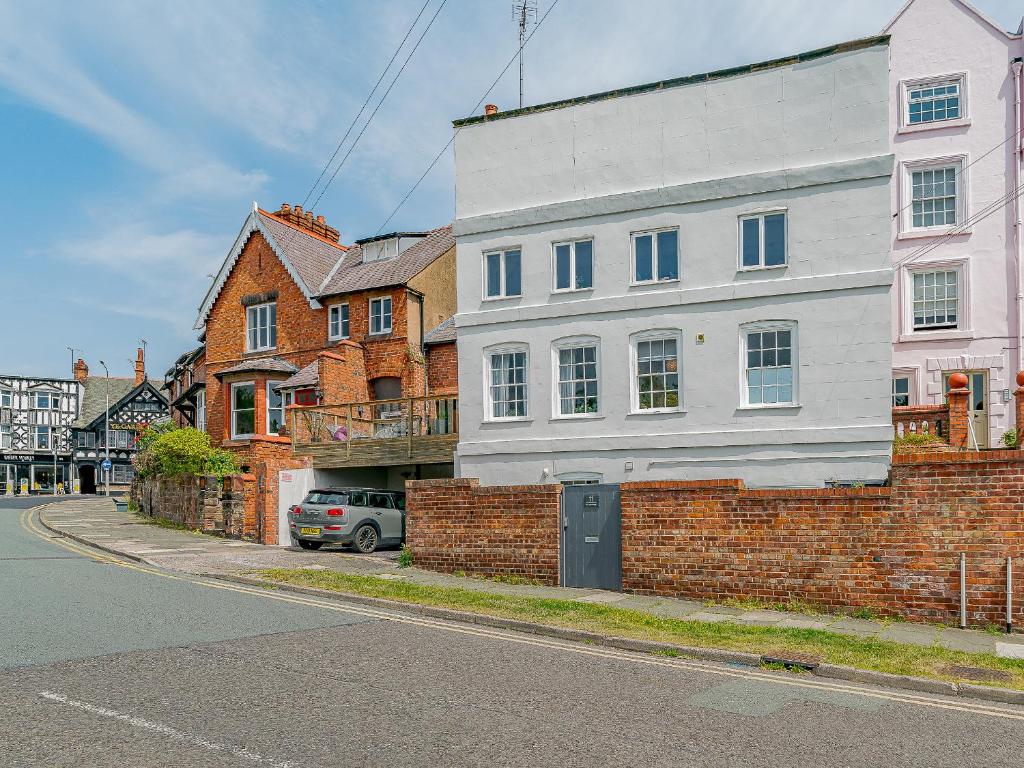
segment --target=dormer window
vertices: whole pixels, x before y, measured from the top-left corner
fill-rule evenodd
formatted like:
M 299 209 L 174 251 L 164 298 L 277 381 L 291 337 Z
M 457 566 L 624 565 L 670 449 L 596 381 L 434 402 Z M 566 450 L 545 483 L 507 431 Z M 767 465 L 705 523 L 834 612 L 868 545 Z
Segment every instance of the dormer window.
M 261 304 L 246 308 L 247 328 L 247 351 L 252 352 L 272 349 L 276 347 L 276 302 Z
M 427 233 L 417 232 L 409 233 L 395 233 L 365 240 L 357 241 L 361 248 L 363 263 L 368 263 L 396 258 L 411 246 L 420 241 L 425 237 Z

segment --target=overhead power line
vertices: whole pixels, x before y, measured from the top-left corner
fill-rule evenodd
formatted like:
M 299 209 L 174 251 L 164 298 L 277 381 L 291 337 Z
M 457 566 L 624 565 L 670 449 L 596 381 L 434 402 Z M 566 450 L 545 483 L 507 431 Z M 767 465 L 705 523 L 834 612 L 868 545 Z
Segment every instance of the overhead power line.
M 475 114 L 503 76 L 516 61 L 523 49 L 533 36 L 540 28 L 553 9 L 557 6 L 559 0 L 554 0 L 523 41 L 517 50 L 473 108 L 469 110 L 469 114 Z M 420 185 L 454 141 L 459 129 L 456 128 L 447 142 L 429 163 L 424 171 L 403 197 L 395 208 L 375 233 L 375 237 L 381 233 Z
M 373 87 L 362 104 L 358 112 L 350 123 L 345 133 L 339 142 L 309 191 L 303 199 L 301 205 L 304 207 L 317 188 L 332 164 L 385 77 L 419 21 L 431 0 L 426 0 L 411 24 Z
M 311 207 L 315 208 L 333 182 L 372 122 L 375 116 L 395 85 L 446 3 L 447 0 L 442 1 L 405 59 L 402 65 L 388 86 L 378 103 L 338 164 Z

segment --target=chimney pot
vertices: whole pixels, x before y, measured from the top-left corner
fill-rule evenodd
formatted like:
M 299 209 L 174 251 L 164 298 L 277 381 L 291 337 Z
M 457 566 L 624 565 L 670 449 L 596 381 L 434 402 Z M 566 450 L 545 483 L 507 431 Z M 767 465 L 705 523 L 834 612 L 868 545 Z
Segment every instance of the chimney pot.
M 492 115 L 497 113 L 498 109 L 497 105 L 493 104 L 485 104 L 485 115 Z
M 303 210 L 301 205 L 295 205 L 294 210 L 295 214 L 298 216 L 302 216 L 303 214 Z
M 320 225 L 325 224 L 325 217 L 322 215 L 317 215 L 316 218 L 317 223 L 322 224 Z
M 137 350 L 137 356 L 135 366 L 135 386 L 142 384 L 146 377 L 145 371 L 144 350 L 140 346 Z
M 289 204 L 287 203 L 282 203 L 280 207 L 280 212 L 282 213 L 286 213 L 290 212 L 291 208 Z

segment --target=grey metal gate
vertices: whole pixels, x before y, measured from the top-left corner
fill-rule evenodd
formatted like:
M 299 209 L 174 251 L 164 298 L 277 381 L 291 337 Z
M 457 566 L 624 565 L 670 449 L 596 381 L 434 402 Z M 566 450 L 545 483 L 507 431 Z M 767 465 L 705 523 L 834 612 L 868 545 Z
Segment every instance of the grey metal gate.
M 585 587 L 614 590 L 621 590 L 621 511 L 620 486 L 613 484 L 565 486 L 562 495 L 562 525 L 561 554 L 564 586 Z

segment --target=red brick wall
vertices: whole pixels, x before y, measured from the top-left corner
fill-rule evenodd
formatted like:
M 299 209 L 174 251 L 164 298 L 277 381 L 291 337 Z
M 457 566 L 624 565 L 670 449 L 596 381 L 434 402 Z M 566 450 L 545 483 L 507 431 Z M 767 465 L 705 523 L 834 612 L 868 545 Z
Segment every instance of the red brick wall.
M 560 485 L 545 485 L 502 487 L 479 487 L 476 479 L 407 481 L 407 543 L 413 551 L 416 566 L 443 572 L 463 571 L 478 575 L 513 575 L 553 585 L 559 582 L 559 516 Z
M 457 347 L 455 342 L 439 344 L 428 345 L 426 358 L 427 370 L 427 381 L 430 394 L 453 394 L 458 392 L 458 362 Z
M 945 622 L 956 622 L 959 610 L 959 554 L 967 553 L 968 615 L 970 624 L 1002 623 L 1005 619 L 1005 557 L 1024 557 L 1024 454 L 1018 450 L 947 454 L 921 453 L 894 457 L 890 488 L 750 490 L 738 480 L 636 482 L 621 485 L 623 589 L 634 592 L 699 599 L 756 598 L 769 603 L 800 601 L 831 610 L 866 606 L 880 614 Z M 531 568 L 550 584 L 558 579 L 558 486 L 477 487 L 475 480 L 409 482 L 410 540 L 418 566 L 449 572 L 527 574 Z M 1018 577 L 1014 602 L 1017 622 L 1024 622 L 1024 590 Z

